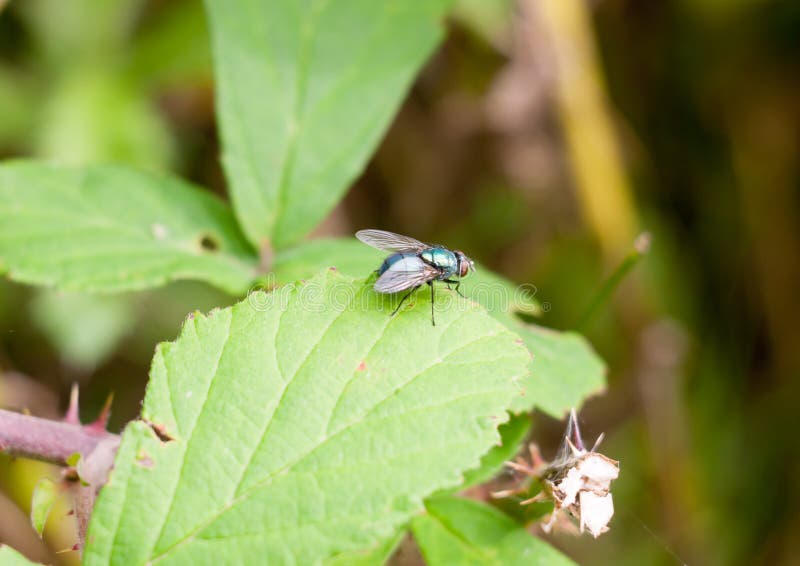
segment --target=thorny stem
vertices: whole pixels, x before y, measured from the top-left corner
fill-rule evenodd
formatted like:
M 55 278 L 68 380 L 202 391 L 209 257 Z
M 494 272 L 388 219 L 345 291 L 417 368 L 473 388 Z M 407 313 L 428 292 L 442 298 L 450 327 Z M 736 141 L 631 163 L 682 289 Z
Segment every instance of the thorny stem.
M 71 482 L 71 489 L 74 495 L 75 513 L 78 525 L 78 543 L 73 549 L 81 551 L 85 545 L 88 524 L 97 494 L 108 478 L 120 440 L 120 436 L 105 431 L 104 427 L 108 412 L 108 404 L 104 409 L 97 423 L 84 426 L 77 421 L 77 389 L 73 389 L 72 401 L 66 418 L 67 422 L 50 420 L 0 409 L 0 452 L 5 452 L 13 456 L 19 456 L 67 466 L 71 456 L 77 453 L 81 457 L 76 467 L 80 482 Z
M 0 452 L 67 466 L 67 459 L 76 452 L 84 457 L 90 455 L 103 440 L 120 440 L 117 434 L 94 430 L 75 424 L 45 419 L 4 410 L 0 410 Z

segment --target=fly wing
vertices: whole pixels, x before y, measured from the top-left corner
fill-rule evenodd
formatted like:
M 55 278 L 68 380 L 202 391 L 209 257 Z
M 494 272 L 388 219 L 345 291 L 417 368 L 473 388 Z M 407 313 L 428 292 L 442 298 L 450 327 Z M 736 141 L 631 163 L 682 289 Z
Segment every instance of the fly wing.
M 380 250 L 394 252 L 418 252 L 431 246 L 413 238 L 382 230 L 367 229 L 356 232 L 355 236 L 364 243 Z
M 427 264 L 417 257 L 411 257 L 402 260 L 394 264 L 378 278 L 373 287 L 377 292 L 389 294 L 417 287 L 436 278 L 440 273 L 437 269 Z

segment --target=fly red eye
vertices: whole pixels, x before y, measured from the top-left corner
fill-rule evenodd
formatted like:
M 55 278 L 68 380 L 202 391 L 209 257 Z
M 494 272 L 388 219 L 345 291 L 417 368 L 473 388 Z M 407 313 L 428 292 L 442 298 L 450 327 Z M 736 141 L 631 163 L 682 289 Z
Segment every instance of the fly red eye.
M 465 277 L 470 270 L 471 262 L 464 253 L 459 250 L 454 250 L 454 252 L 457 256 L 459 264 L 459 277 Z

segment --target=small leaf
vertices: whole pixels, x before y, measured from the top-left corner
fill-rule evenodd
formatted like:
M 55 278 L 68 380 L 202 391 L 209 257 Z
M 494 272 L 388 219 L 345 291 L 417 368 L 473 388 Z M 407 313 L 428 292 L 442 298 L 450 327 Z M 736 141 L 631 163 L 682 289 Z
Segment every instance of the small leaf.
M 0 165 L 0 272 L 7 271 L 10 278 L 20 282 L 93 292 L 107 292 L 150 288 L 177 279 L 200 279 L 233 293 L 244 293 L 255 276 L 256 261 L 238 229 L 228 208 L 213 196 L 177 179 L 114 166 L 62 167 L 29 161 L 18 161 Z
M 526 412 L 518 415 L 512 415 L 509 421 L 499 427 L 501 439 L 501 444 L 494 447 L 481 458 L 481 462 L 479 467 L 464 474 L 464 484 L 458 489 L 464 489 L 487 482 L 504 469 L 506 462 L 513 459 L 518 452 L 530 429 L 531 423 L 531 417 Z
M 123 562 L 314 564 L 341 553 L 367 548 L 391 537 L 422 505 L 423 496 L 458 483 L 462 472 L 477 465 L 481 455 L 498 442 L 497 426 L 507 418 L 505 410 L 516 391 L 514 381 L 525 373 L 530 356 L 515 336 L 474 303 L 461 299 L 437 314 L 437 326 L 431 326 L 428 293 L 420 293 L 407 308 L 390 318 L 390 299 L 373 291 L 369 285 L 329 270 L 300 286 L 285 286 L 270 294 L 254 293 L 235 306 L 190 318 L 176 342 L 160 346 L 154 359 L 142 414 L 146 422 L 134 422 L 126 428 L 109 483 L 103 488 L 93 513 L 85 559 L 87 564 Z M 136 457 L 144 449 L 152 465 L 137 466 Z M 150 426 L 160 426 L 171 439 L 163 442 Z M 441 289 L 440 296 L 456 293 Z
M 587 397 L 604 391 L 606 368 L 604 362 L 598 357 L 584 337 L 574 332 L 559 332 L 535 325 L 519 323 L 509 327 L 520 335 L 533 356 L 529 375 L 519 382 L 525 394 L 514 399 L 511 409 L 516 412 L 531 410 L 534 406 L 555 418 L 561 419 L 572 407 L 579 408 Z
M 501 512 L 477 501 L 449 496 L 439 496 L 426 501 L 427 514 L 416 517 L 412 522 L 412 532 L 428 566 L 470 565 L 511 566 L 516 565 L 571 566 L 575 563 L 545 542 L 533 536 L 519 524 Z
M 40 125 L 36 132 L 35 153 L 43 158 L 65 164 L 79 165 L 90 163 L 122 163 L 155 171 L 167 170 L 175 153 L 173 140 L 164 119 L 143 91 L 103 66 L 73 66 L 67 68 L 48 90 L 48 98 L 39 111 Z
M 449 0 L 406 1 L 345 0 L 334 2 L 319 0 L 205 0 L 210 22 L 224 165 L 236 213 L 251 243 L 260 249 L 266 242 L 277 250 L 295 242 L 312 230 L 330 211 L 362 169 L 383 134 L 415 76 L 443 35 L 442 19 L 449 4 Z
M 111 355 L 127 332 L 129 332 L 135 320 L 134 306 L 129 296 L 106 296 L 48 290 L 40 291 L 33 299 L 30 304 L 32 322 L 43 332 L 58 351 L 63 362 L 71 367 L 84 372 L 91 372 Z
M 211 62 L 210 43 L 204 10 L 201 2 L 168 2 L 155 11 L 156 16 L 144 26 L 129 40 L 130 62 L 128 76 L 132 76 L 136 82 L 151 88 L 177 87 L 179 89 L 199 83 L 205 88 L 211 77 Z M 170 57 L 165 57 L 164 53 L 169 53 Z
M 30 516 L 32 526 L 39 536 L 41 537 L 48 517 L 56 499 L 57 491 L 57 487 L 55 483 L 48 478 L 42 478 L 37 483 L 34 489 L 32 497 Z
M 29 560 L 23 555 L 9 546 L 0 544 L 0 566 L 27 566 L 35 564 L 39 564 Z

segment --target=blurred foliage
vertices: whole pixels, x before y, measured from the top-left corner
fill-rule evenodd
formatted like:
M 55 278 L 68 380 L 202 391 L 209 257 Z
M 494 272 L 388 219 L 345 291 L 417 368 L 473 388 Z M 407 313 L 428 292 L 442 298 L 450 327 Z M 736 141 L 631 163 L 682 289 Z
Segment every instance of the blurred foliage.
M 794 564 L 794 539 L 800 523 L 800 493 L 793 479 L 799 469 L 794 428 L 800 396 L 800 297 L 800 195 L 799 106 L 800 3 L 772 1 L 674 1 L 606 0 L 569 3 L 585 24 L 572 30 L 595 55 L 583 60 L 594 86 L 559 75 L 551 19 L 536 17 L 539 2 L 461 1 L 452 19 L 447 41 L 418 80 L 369 167 L 316 235 L 344 235 L 367 225 L 392 229 L 427 240 L 457 244 L 475 259 L 514 280 L 534 282 L 546 325 L 572 329 L 621 258 L 608 249 L 632 243 L 605 231 L 620 228 L 592 210 L 621 211 L 600 180 L 609 166 L 630 201 L 630 223 L 653 234 L 653 247 L 585 329 L 609 366 L 609 392 L 589 402 L 582 415 L 585 434 L 607 432 L 603 452 L 622 461 L 611 531 L 599 539 L 553 536 L 557 545 L 582 564 Z M 69 162 L 118 161 L 153 170 L 173 169 L 206 186 L 221 187 L 212 102 L 208 40 L 200 2 L 184 0 L 81 0 L 65 5 L 57 0 L 13 0 L 0 13 L 0 157 L 38 155 Z M 78 326 L 69 327 L 69 305 L 42 307 L 49 300 L 26 288 L 0 281 L 0 365 L 25 375 L 0 379 L 0 405 L 35 407 L 42 416 L 57 417 L 48 393 L 65 405 L 70 381 L 82 378 L 85 417 L 93 417 L 111 390 L 116 391 L 112 429 L 136 415 L 155 343 L 175 336 L 186 313 L 231 303 L 232 298 L 199 284 L 180 283 L 138 297 L 135 317 L 113 328 L 107 316 L 86 322 L 88 332 L 108 332 L 106 352 L 92 352 L 91 363 L 75 363 Z M 75 559 L 69 554 L 54 554 L 71 535 L 45 532 L 46 547 L 37 541 L 26 516 L 33 487 L 48 466 L 0 458 L 0 513 L 0 537 L 35 558 L 55 562 Z M 546 456 L 551 456 L 563 426 L 537 414 L 535 431 Z M 564 114 L 565 96 L 572 89 L 591 100 L 579 118 Z M 50 328 L 29 314 L 38 307 L 61 312 L 64 326 Z M 619 144 L 598 167 L 592 159 L 607 155 L 599 143 Z M 604 131 L 602 143 L 583 127 L 594 123 Z
M 79 293 L 69 293 L 47 290 L 38 293 L 30 304 L 30 313 L 33 323 L 39 327 L 60 354 L 64 363 L 84 373 L 90 373 L 101 363 L 108 359 L 129 327 L 128 321 L 134 317 L 133 305 L 127 297 L 118 295 L 101 297 Z

